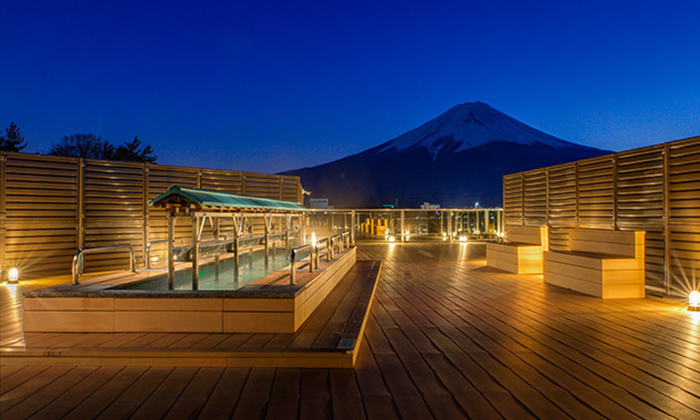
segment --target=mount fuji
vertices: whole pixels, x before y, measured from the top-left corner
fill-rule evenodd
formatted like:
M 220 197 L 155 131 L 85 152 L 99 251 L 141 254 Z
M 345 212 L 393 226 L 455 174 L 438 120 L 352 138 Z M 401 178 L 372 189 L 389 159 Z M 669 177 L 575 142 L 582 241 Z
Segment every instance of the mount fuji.
M 378 207 L 389 203 L 404 208 L 417 207 L 424 202 L 439 204 L 444 208 L 471 207 L 477 202 L 482 206 L 502 206 L 502 175 L 606 154 L 611 152 L 565 141 L 530 127 L 482 102 L 459 104 L 419 127 L 371 149 L 323 165 L 284 172 L 286 174 L 299 176 L 305 189 L 311 191 L 313 198 L 328 198 L 336 208 Z

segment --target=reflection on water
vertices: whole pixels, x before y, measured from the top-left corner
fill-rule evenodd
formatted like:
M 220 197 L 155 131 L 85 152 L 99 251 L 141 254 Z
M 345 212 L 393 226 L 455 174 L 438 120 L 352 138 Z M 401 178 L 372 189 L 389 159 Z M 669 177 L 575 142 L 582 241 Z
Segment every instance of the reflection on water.
M 270 250 L 269 256 L 266 260 L 263 252 L 247 253 L 240 256 L 238 268 L 236 268 L 235 259 L 231 258 L 222 259 L 220 263 L 220 269 L 217 277 L 217 272 L 215 264 L 200 265 L 199 290 L 236 290 L 269 274 L 281 270 L 289 265 L 289 254 L 283 246 L 275 250 Z M 166 276 L 130 285 L 122 288 L 132 290 L 169 290 Z M 192 281 L 191 270 L 183 270 L 176 272 L 174 290 L 192 290 Z

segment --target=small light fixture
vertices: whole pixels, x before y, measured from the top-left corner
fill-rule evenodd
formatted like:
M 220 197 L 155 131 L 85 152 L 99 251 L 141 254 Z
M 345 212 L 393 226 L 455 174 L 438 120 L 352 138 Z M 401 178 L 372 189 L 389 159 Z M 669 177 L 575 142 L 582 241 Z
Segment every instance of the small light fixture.
M 692 291 L 689 295 L 689 303 L 688 310 L 691 311 L 700 311 L 700 292 L 696 291 Z
M 17 268 L 11 268 L 8 273 L 8 283 L 18 283 L 19 279 L 19 272 Z
M 316 247 L 316 237 L 315 233 L 312 233 L 311 240 L 311 245 L 312 247 Z
M 389 242 L 391 243 L 395 242 L 395 238 L 394 236 L 390 236 L 389 238 Z

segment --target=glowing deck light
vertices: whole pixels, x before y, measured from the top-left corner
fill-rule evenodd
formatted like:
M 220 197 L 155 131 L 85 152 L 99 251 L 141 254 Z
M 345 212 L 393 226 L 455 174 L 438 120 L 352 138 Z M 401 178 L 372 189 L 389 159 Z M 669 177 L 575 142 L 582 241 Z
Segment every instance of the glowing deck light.
M 395 242 L 395 238 L 394 236 L 390 236 L 389 238 L 389 242 L 391 242 L 391 243 Z
M 700 311 L 700 292 L 696 291 L 692 291 L 689 296 L 689 303 L 688 310 L 691 311 Z
M 467 241 L 467 236 L 460 236 L 459 239 L 460 242 L 466 243 Z
M 316 247 L 316 237 L 315 233 L 312 233 L 311 240 L 311 245 L 312 247 Z
M 19 280 L 19 272 L 17 268 L 11 268 L 8 273 L 8 282 L 11 283 L 17 283 Z

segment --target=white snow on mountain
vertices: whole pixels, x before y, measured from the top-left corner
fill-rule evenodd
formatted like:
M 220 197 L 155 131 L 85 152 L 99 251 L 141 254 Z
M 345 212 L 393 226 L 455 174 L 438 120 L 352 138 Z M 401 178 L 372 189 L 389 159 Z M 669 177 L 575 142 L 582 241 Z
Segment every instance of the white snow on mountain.
M 454 107 L 427 123 L 379 146 L 376 153 L 391 153 L 423 147 L 427 149 L 435 161 L 440 151 L 449 146 L 453 152 L 459 152 L 491 142 L 496 141 L 512 142 L 528 145 L 534 145 L 538 143 L 555 148 L 580 147 L 579 145 L 559 139 L 524 124 L 495 109 L 484 103 L 483 102 L 464 103 Z

